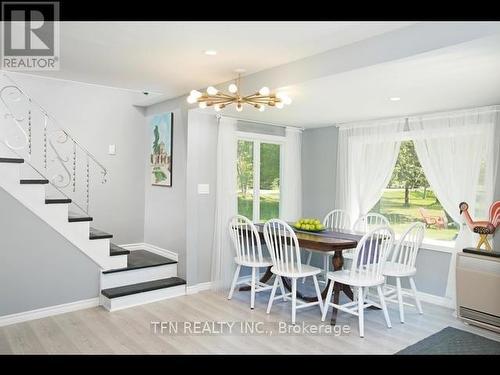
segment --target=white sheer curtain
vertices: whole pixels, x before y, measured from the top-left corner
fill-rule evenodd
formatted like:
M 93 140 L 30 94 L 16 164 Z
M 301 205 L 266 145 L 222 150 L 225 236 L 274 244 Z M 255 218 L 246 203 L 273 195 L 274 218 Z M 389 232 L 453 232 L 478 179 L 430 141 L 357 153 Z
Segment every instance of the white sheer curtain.
M 417 155 L 430 185 L 443 207 L 455 222 L 462 224 L 455 245 L 455 250 L 452 254 L 448 282 L 447 295 L 454 303 L 455 297 L 455 253 L 465 247 L 475 245 L 475 237 L 465 226 L 459 212 L 459 205 L 463 200 L 469 204 L 469 212 L 480 220 L 488 217 L 487 211 L 493 199 L 494 182 L 496 178 L 496 174 L 498 158 L 498 139 L 495 140 L 495 124 L 500 125 L 498 121 L 498 112 L 491 107 L 450 113 L 408 118 L 409 129 L 413 134 L 413 139 Z M 484 180 L 479 183 L 479 176 L 482 164 L 484 165 Z
M 230 242 L 228 224 L 231 217 L 237 213 L 237 190 L 236 167 L 237 150 L 236 133 L 236 126 L 237 120 L 220 116 L 218 130 L 217 159 L 216 209 L 215 214 L 215 226 L 212 256 L 211 278 L 212 284 L 212 289 L 216 291 L 222 291 L 229 288 L 235 268 L 234 260 L 234 251 Z
M 287 221 L 296 221 L 302 216 L 302 185 L 301 162 L 301 153 L 302 129 L 286 127 L 286 139 L 284 147 L 283 159 L 283 180 L 281 183 L 281 204 L 280 219 Z
M 368 213 L 381 197 L 390 179 L 399 153 L 401 134 L 404 129 L 404 119 L 392 121 L 380 121 L 357 123 L 353 123 L 339 129 L 336 188 L 336 207 L 348 211 L 353 221 L 362 215 Z

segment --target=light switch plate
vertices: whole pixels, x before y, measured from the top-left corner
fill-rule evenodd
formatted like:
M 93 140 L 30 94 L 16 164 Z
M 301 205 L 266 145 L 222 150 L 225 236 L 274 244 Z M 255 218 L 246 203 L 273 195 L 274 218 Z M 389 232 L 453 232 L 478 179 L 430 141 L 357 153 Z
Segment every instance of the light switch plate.
M 108 154 L 111 155 L 116 155 L 116 145 L 112 144 L 113 145 L 109 145 L 108 150 Z
M 210 189 L 209 188 L 209 184 L 198 184 L 198 194 L 202 195 L 201 194 L 205 195 L 209 194 Z

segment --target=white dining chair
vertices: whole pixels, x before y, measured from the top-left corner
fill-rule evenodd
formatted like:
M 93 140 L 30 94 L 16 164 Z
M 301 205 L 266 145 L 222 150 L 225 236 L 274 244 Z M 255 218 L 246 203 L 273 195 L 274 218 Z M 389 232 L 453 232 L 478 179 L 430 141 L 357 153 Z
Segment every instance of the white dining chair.
M 399 306 L 400 322 L 404 324 L 404 305 L 415 306 L 421 315 L 423 312 L 419 298 L 417 289 L 413 278 L 417 271 L 415 266 L 417 255 L 423 240 L 425 233 L 425 225 L 420 222 L 415 222 L 403 233 L 396 245 L 390 260 L 386 262 L 383 271 L 384 276 L 389 277 L 394 277 L 396 280 L 396 287 L 386 284 L 384 287 L 384 296 L 387 301 L 397 303 Z M 401 290 L 401 278 L 408 278 L 413 293 Z M 415 301 L 415 305 L 410 304 L 403 301 L 403 296 L 412 296 Z M 397 300 L 393 299 L 397 296 Z
M 252 271 L 252 275 L 250 283 L 244 282 L 251 287 L 251 297 L 250 308 L 254 309 L 256 291 L 259 292 L 272 289 L 272 286 L 259 282 L 259 267 L 269 267 L 273 265 L 272 260 L 263 256 L 260 237 L 255 225 L 251 221 L 245 217 L 240 215 L 236 215 L 229 220 L 229 233 L 236 252 L 236 256 L 234 260 L 237 266 L 228 297 L 229 301 L 232 297 L 236 286 L 239 285 L 238 280 L 241 267 L 249 267 Z
M 297 237 L 292 228 L 284 221 L 277 219 L 271 219 L 264 224 L 264 237 L 268 248 L 272 258 L 273 264 L 271 271 L 275 276 L 275 280 L 273 286 L 267 309 L 269 315 L 274 300 L 281 297 L 287 300 L 291 295 L 292 309 L 292 324 L 295 324 L 296 318 L 296 309 L 317 305 L 319 306 L 321 312 L 323 312 L 323 303 L 317 277 L 322 269 L 301 263 L 300 249 Z M 314 302 L 297 301 L 297 280 L 303 277 L 312 277 L 318 300 Z M 283 285 L 282 277 L 291 278 L 292 289 L 291 293 L 285 294 L 282 288 L 282 296 L 275 297 L 276 290 L 279 282 Z
M 340 310 L 358 316 L 359 328 L 359 333 L 360 337 L 364 337 L 364 309 L 372 306 L 376 306 L 382 308 L 387 326 L 390 328 L 391 324 L 384 298 L 382 287 L 385 282 L 383 274 L 383 267 L 389 252 L 393 245 L 394 237 L 394 232 L 389 226 L 380 226 L 370 231 L 359 241 L 354 253 L 354 258 L 349 270 L 340 270 L 328 273 L 328 277 L 331 281 L 328 290 L 323 310 L 322 321 L 325 320 L 329 305 Z M 335 282 L 345 284 L 356 288 L 358 297 L 357 300 L 340 305 L 331 302 L 332 294 Z M 376 287 L 380 302 L 379 304 L 365 297 L 365 290 L 370 287 Z
M 339 209 L 334 209 L 325 215 L 323 220 L 323 224 L 326 229 L 334 231 L 337 230 L 347 230 L 351 228 L 351 224 L 350 215 L 346 211 Z M 323 275 L 326 282 L 326 275 L 329 271 L 329 260 L 330 254 L 324 254 L 323 264 L 324 270 Z M 310 265 L 312 257 L 313 252 L 308 250 L 308 256 L 306 262 L 307 265 Z M 306 278 L 303 278 L 301 283 L 305 283 Z
M 365 234 L 371 230 L 379 226 L 390 226 L 389 220 L 384 216 L 380 214 L 376 213 L 369 213 L 359 217 L 355 222 L 352 228 L 354 231 L 359 232 Z M 344 259 L 352 260 L 354 256 L 354 250 L 348 250 L 343 252 Z

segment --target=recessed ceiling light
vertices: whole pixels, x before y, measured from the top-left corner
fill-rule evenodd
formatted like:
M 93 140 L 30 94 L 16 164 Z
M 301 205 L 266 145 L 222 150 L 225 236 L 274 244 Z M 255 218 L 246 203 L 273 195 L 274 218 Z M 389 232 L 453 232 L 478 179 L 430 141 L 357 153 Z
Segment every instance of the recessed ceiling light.
M 402 99 L 399 97 L 390 97 L 389 100 L 394 101 L 399 101 Z
M 204 52 L 206 55 L 213 56 L 217 55 L 217 51 L 215 50 L 205 50 Z

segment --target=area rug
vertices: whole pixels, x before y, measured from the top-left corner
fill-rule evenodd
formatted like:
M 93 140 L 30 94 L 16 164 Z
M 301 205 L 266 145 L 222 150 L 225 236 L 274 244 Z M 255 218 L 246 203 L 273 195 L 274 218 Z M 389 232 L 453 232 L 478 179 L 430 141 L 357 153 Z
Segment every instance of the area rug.
M 475 334 L 451 327 L 446 328 L 396 353 L 398 355 L 416 355 L 420 354 L 427 355 L 469 355 L 488 354 L 486 355 L 500 354 L 500 342 L 489 339 Z

